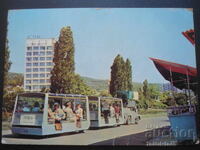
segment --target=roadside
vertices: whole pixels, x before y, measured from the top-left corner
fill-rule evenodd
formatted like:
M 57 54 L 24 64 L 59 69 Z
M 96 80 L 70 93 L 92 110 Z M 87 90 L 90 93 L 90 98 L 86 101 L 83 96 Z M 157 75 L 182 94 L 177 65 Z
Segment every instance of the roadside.
M 139 109 L 139 114 L 141 117 L 142 118 L 157 117 L 167 117 L 167 111 L 164 109 L 146 109 L 148 110 L 141 109 L 140 111 Z

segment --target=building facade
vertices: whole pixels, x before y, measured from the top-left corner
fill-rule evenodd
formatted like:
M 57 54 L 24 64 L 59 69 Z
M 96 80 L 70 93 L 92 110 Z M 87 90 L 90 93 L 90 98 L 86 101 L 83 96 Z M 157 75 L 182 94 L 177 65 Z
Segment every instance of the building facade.
M 24 87 L 25 91 L 41 91 L 42 88 L 49 88 L 50 86 L 50 79 L 51 73 L 50 73 L 54 65 L 53 63 L 54 49 L 54 45 L 56 41 L 56 39 L 52 38 L 45 39 L 39 38 L 29 38 L 26 40 L 26 44 L 25 63 L 24 84 Z

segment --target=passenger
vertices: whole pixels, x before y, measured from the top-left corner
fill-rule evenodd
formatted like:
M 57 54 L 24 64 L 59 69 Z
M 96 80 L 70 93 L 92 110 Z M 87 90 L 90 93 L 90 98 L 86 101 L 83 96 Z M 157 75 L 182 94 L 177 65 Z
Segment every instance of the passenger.
M 55 114 L 52 110 L 50 106 L 50 104 L 48 104 L 48 121 L 55 121 Z
M 76 126 L 79 128 L 81 128 L 81 120 L 83 117 L 83 109 L 81 108 L 81 104 L 77 104 L 76 107 L 75 114 L 76 112 Z
M 39 102 L 36 101 L 32 110 L 32 112 L 39 112 L 40 110 Z
M 65 107 L 64 111 L 66 115 L 66 120 L 74 121 L 75 122 L 76 121 L 76 117 L 72 110 L 72 106 L 70 102 L 69 102 L 65 104 L 66 108 Z
M 58 121 L 59 121 L 65 118 L 65 114 L 61 108 L 60 108 L 58 103 L 55 103 L 54 106 L 54 110 L 56 118 L 54 118 Z
M 110 112 L 108 103 L 104 103 L 104 105 L 102 105 L 102 110 L 105 122 L 107 125 L 109 122 L 109 121 L 108 117 Z
M 111 104 L 109 105 L 110 111 L 110 116 L 111 118 L 115 117 L 115 113 L 114 104 L 113 105 Z
M 117 124 L 119 122 L 120 108 L 118 104 L 116 104 L 114 110 L 115 108 L 115 114 Z
M 29 107 L 28 102 L 25 102 L 24 106 L 22 110 L 24 111 L 22 112 L 30 112 L 31 110 L 30 105 Z

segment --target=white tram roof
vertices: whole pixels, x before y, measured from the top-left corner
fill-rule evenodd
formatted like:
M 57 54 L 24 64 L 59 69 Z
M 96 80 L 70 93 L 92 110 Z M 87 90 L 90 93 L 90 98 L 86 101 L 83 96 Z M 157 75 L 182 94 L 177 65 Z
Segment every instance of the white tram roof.
M 18 95 L 21 95 L 26 94 L 24 95 L 29 94 L 48 94 L 50 96 L 57 96 L 70 97 L 86 97 L 86 96 L 78 94 L 62 94 L 54 93 L 50 93 L 36 92 L 25 92 Z

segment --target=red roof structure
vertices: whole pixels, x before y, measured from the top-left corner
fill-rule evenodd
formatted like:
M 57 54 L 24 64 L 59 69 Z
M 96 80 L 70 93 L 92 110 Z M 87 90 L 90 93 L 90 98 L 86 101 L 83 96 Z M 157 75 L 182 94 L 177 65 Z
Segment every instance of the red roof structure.
M 197 79 L 197 72 L 196 68 L 185 65 L 175 63 L 158 59 L 153 58 L 149 58 L 154 62 L 154 64 L 158 70 L 164 78 L 172 83 L 173 85 L 174 86 L 180 89 L 188 89 L 188 83 L 190 88 L 190 89 L 194 91 L 194 92 L 196 91 Z
M 193 29 L 189 29 L 191 30 L 188 30 L 184 32 L 181 33 L 194 45 L 195 43 L 195 34 Z

